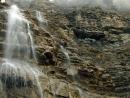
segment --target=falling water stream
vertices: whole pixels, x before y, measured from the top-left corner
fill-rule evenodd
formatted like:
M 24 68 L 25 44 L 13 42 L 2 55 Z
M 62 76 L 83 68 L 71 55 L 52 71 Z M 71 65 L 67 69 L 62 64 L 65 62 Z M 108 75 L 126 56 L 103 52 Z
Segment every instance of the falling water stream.
M 36 61 L 36 58 L 34 44 L 31 30 L 29 24 L 31 23 L 24 17 L 23 13 L 21 13 L 19 8 L 15 5 L 12 5 L 8 11 L 8 19 L 7 28 L 6 39 L 5 43 L 6 43 L 5 47 L 4 58 L 3 62 L 0 67 L 0 77 L 2 82 L 8 89 L 11 88 L 28 87 L 31 85 L 36 85 L 38 90 L 38 98 L 43 98 L 42 89 L 39 80 L 39 75 L 41 75 L 38 69 L 29 61 L 34 60 Z M 26 96 L 25 94 L 24 96 Z
M 25 18 L 23 13 L 22 13 L 17 5 L 11 5 L 10 8 L 7 13 L 8 13 L 8 15 L 7 20 L 8 18 L 7 29 L 6 38 L 5 42 L 6 44 L 4 48 L 4 56 L 2 64 L 0 66 L 0 83 L 3 83 L 1 85 L 6 85 L 4 86 L 8 89 L 12 88 L 29 87 L 31 86 L 29 85 L 36 85 L 37 89 L 37 94 L 38 98 L 43 98 L 43 92 L 42 87 L 39 80 L 39 76 L 41 75 L 41 72 L 37 69 L 35 65 L 30 62 L 33 60 L 36 62 L 37 60 L 35 52 L 34 42 L 33 40 L 32 33 L 30 26 L 30 21 L 29 21 Z M 65 66 L 68 75 L 72 75 L 73 78 L 75 74 L 76 74 L 75 69 L 71 68 L 71 63 L 69 54 L 67 50 L 61 45 L 60 47 L 62 52 L 65 55 L 66 59 Z M 36 17 L 38 21 L 40 26 L 42 26 L 41 23 L 47 24 L 47 21 L 42 16 L 40 11 L 36 11 Z M 52 87 L 51 88 L 55 98 L 56 96 L 56 95 L 62 87 L 64 85 L 60 84 L 59 83 L 59 87 L 56 89 Z M 52 80 L 50 78 L 49 80 L 50 85 L 54 84 Z M 79 91 L 80 95 L 82 95 L 81 92 L 82 91 Z M 75 82 L 74 78 L 73 79 Z M 8 94 L 7 97 L 8 98 Z M 26 96 L 25 94 L 24 96 Z
M 72 76 L 72 80 L 75 82 L 76 82 L 75 75 L 77 74 L 77 70 L 73 67 L 71 65 L 70 57 L 68 51 L 62 46 L 60 46 L 61 50 L 65 56 L 67 60 L 66 63 L 65 67 L 67 71 L 67 75 L 71 75 Z M 84 98 L 84 94 L 82 90 L 80 88 L 76 87 L 74 88 L 77 90 L 78 90 L 80 98 Z M 56 91 L 57 94 L 62 86 L 62 84 L 59 84 L 59 86 L 57 90 Z M 68 85 L 68 87 L 69 87 L 69 86 Z
M 68 75 L 72 75 L 73 76 L 77 74 L 77 70 L 71 66 L 71 63 L 69 54 L 67 50 L 62 46 L 60 46 L 61 50 L 65 56 L 66 58 L 65 68 L 67 69 L 67 73 Z
M 1 0 L 1 3 L 5 3 L 5 0 Z
M 36 10 L 36 17 L 38 21 L 39 26 L 43 26 L 41 25 L 47 26 L 48 25 L 47 21 L 44 16 L 44 14 L 43 16 L 41 12 Z
M 66 49 L 61 45 L 61 47 L 60 45 L 61 50 L 65 56 L 67 60 L 66 61 L 66 69 L 70 64 L 70 57 Z

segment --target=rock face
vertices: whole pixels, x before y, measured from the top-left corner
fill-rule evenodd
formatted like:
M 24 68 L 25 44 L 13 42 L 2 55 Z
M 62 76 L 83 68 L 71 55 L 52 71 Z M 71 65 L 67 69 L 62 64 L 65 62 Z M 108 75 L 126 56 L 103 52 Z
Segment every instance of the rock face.
M 130 49 L 129 45 L 130 41 L 130 25 L 129 18 L 125 17 L 118 13 L 114 11 L 104 11 L 99 8 L 92 8 L 82 7 L 78 9 L 73 8 L 67 9 L 60 8 L 52 4 L 47 1 L 42 1 L 38 0 L 38 2 L 30 7 L 30 9 L 24 11 L 28 20 L 32 22 L 31 28 L 33 32 L 36 45 L 36 51 L 38 62 L 38 66 L 43 72 L 48 77 L 40 77 L 40 82 L 42 83 L 43 93 L 46 98 L 63 98 L 123 98 L 130 98 Z M 18 89 L 8 89 L 5 91 L 9 92 L 9 98 L 37 98 L 37 92 L 32 89 L 37 89 L 35 86 L 33 88 L 29 87 L 28 89 L 25 87 Z M 1 58 L 3 53 L 3 48 L 1 48 L 4 44 L 4 38 L 6 31 L 6 21 L 5 17 L 6 13 L 4 12 L 0 12 L 0 42 L 1 40 L 0 47 L 0 52 Z M 34 10 L 39 10 L 47 21 L 47 26 L 43 23 L 39 24 Z M 0 10 L 6 9 L 7 5 L 0 4 Z M 27 96 L 21 96 L 29 89 L 31 89 Z M 4 92 L 0 91 L 0 98 L 4 98 Z M 61 48 L 62 45 L 64 49 Z

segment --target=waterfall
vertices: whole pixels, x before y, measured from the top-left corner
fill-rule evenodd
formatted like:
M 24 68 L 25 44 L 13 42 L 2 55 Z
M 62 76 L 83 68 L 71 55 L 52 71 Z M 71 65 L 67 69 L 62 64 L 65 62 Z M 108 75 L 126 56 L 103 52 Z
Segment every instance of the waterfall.
M 34 60 L 36 60 L 35 50 L 34 45 L 34 43 L 31 30 L 29 24 L 31 23 L 24 17 L 23 12 L 22 14 L 20 10 L 16 5 L 12 5 L 8 11 L 8 17 L 7 30 L 5 43 L 6 43 L 5 47 L 4 58 L 3 62 L 0 67 L 0 77 L 1 81 L 6 88 L 8 89 L 13 88 L 26 87 L 30 87 L 30 85 L 36 85 L 38 90 L 38 98 L 43 98 L 42 89 L 39 80 L 39 75 L 41 75 L 41 74 L 37 68 L 29 61 Z M 25 94 L 24 96 L 26 96 Z
M 1 0 L 1 3 L 5 3 L 5 0 Z
M 36 17 L 38 21 L 42 23 L 44 21 L 44 17 L 43 19 L 40 11 L 36 11 Z
M 28 28 L 28 33 L 27 33 L 30 39 L 31 48 L 32 52 L 32 56 L 35 60 L 36 62 L 37 60 L 35 52 L 34 43 L 31 31 L 30 30 L 30 26 L 28 21 L 27 23 L 27 27 L 28 25 L 27 30 Z
M 61 45 L 61 47 L 60 45 L 61 50 L 65 56 L 67 60 L 66 63 L 67 63 L 66 66 L 67 64 L 66 69 L 70 64 L 70 57 L 66 49 Z
M 16 5 L 12 5 L 8 12 L 8 24 L 7 28 L 6 41 L 5 54 L 5 58 L 12 59 L 16 58 L 27 60 L 25 59 L 30 59 L 30 53 L 31 55 L 30 46 L 31 48 L 30 42 L 31 42 L 29 38 L 30 36 L 27 35 L 29 34 L 28 31 L 29 33 L 28 29 L 29 29 L 27 25 L 28 23 L 28 22 L 24 17 L 17 6 Z
M 67 71 L 67 75 L 71 75 L 74 81 L 75 81 L 75 77 L 74 76 L 78 73 L 76 68 L 72 66 L 71 65 L 70 57 L 68 51 L 61 45 L 60 47 L 62 52 L 65 56 L 67 60 L 66 61 L 65 67 Z
M 38 21 L 40 27 L 41 26 L 43 25 L 41 24 L 48 25 L 47 21 L 43 15 L 42 15 L 40 11 L 36 11 L 36 17 Z

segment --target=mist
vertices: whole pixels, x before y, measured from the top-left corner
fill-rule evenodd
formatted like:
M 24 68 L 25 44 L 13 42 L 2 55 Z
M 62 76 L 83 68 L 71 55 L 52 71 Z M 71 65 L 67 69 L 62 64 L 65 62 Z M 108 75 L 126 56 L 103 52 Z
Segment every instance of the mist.
M 30 5 L 36 0 L 5 0 L 6 3 L 10 5 L 15 4 L 19 6 L 19 7 L 26 8 L 30 7 Z
M 109 8 L 107 9 L 114 8 L 118 10 L 126 11 L 130 10 L 130 0 L 50 0 L 50 2 L 52 2 L 60 6 L 68 7 L 73 6 L 75 6 L 88 5 L 92 7 L 97 6 L 99 6 L 103 8 Z

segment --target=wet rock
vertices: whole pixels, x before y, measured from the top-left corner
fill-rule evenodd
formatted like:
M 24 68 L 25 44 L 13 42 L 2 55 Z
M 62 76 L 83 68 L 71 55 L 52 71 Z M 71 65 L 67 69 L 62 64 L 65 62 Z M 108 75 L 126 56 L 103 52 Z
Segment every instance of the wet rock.
M 129 51 L 130 53 L 129 42 L 129 32 L 130 30 L 127 23 L 123 17 L 114 12 L 104 11 L 99 8 L 94 8 L 82 7 L 77 9 L 73 8 L 68 10 L 69 9 L 63 9 L 53 5 L 47 2 L 47 1 L 43 3 L 44 0 L 38 0 L 38 6 L 32 6 L 28 11 L 24 11 L 28 20 L 33 23 L 30 25 L 34 35 L 34 40 L 37 45 L 36 49 L 38 60 L 38 64 L 43 66 L 37 66 L 43 71 L 47 78 L 40 77 L 40 81 L 42 85 L 44 95 L 48 98 L 55 98 L 55 93 L 57 98 L 107 98 L 105 97 L 111 98 L 110 95 L 123 98 L 125 97 L 129 97 L 130 79 L 130 70 L 129 66 L 130 64 L 129 60 L 130 58 Z M 9 75 L 6 78 L 4 75 L 0 77 L 4 85 L 7 89 L 8 97 L 11 98 L 37 98 L 37 95 L 35 91 L 38 87 L 33 87 L 32 81 L 23 79 L 23 78 L 18 76 L 16 77 Z M 48 27 L 44 28 L 43 26 L 39 26 L 37 22 L 36 18 L 34 14 L 35 10 L 39 10 L 42 12 L 44 12 L 48 21 Z M 0 13 L 0 35 L 2 38 L 0 41 L 3 41 L 5 35 L 4 35 L 6 24 L 4 24 L 6 21 L 5 14 Z M 66 63 L 67 60 L 64 54 L 59 50 L 59 44 L 65 47 L 69 51 L 67 51 L 70 57 L 70 62 L 69 67 Z M 0 53 L 3 53 L 2 45 L 0 45 Z M 0 91 L 0 98 L 5 98 L 1 95 L 5 93 Z M 67 70 L 63 65 L 67 65 L 69 69 L 67 73 Z M 0 4 L 0 9 L 7 8 Z M 18 88 L 14 90 L 14 86 Z M 118 42 L 118 45 L 114 44 Z M 54 49 L 47 48 L 49 47 Z M 48 67 L 50 68 L 43 68 Z
M 38 58 L 38 63 L 42 65 L 55 65 L 56 61 L 55 62 L 55 58 L 52 52 L 43 52 L 45 53 L 41 54 L 40 55 Z
M 130 34 L 121 34 L 121 40 L 122 40 L 124 44 L 129 42 L 130 40 Z
M 85 79 L 90 78 L 94 77 L 93 73 L 94 75 L 94 70 L 93 69 L 89 69 L 83 70 L 84 69 L 80 70 L 79 70 L 78 74 L 82 77 L 87 78 Z
M 26 80 L 22 77 L 20 76 L 16 76 L 3 74 L 3 76 L 2 74 L 0 78 L 2 82 L 5 86 L 7 90 L 8 89 L 11 89 L 16 87 L 17 88 L 29 87 L 30 89 L 33 85 L 33 81 L 31 80 Z
M 77 38 L 82 39 L 89 38 L 97 40 L 101 40 L 101 39 L 105 38 L 105 34 L 99 31 L 88 31 L 84 29 L 80 29 L 76 28 L 75 30 L 74 28 L 74 34 L 75 34 Z
M 90 88 L 87 93 L 83 93 L 85 97 L 82 96 L 82 98 L 86 98 L 88 96 L 94 98 L 104 98 L 107 96 L 112 95 L 118 97 L 122 92 L 126 95 L 122 95 L 121 98 L 126 97 L 129 92 L 129 89 L 127 90 L 126 85 L 129 88 L 129 70 L 125 71 L 121 68 L 120 70 L 114 69 L 110 69 L 114 66 L 122 66 L 126 67 L 130 64 L 129 59 L 129 45 L 125 46 L 129 41 L 129 35 L 128 37 L 129 28 L 125 18 L 121 16 L 117 13 L 110 11 L 104 11 L 99 8 L 89 8 L 85 7 L 77 9 L 73 8 L 70 10 L 61 8 L 63 12 L 57 8 L 51 9 L 50 6 L 47 6 L 46 11 L 46 17 L 48 21 L 48 32 L 54 37 L 50 37 L 42 32 L 42 29 L 39 33 L 39 28 L 34 29 L 35 39 L 38 45 L 43 48 L 38 54 L 39 64 L 47 65 L 51 68 L 45 70 L 45 71 L 49 77 L 53 78 L 52 83 L 53 90 L 47 89 L 46 91 L 48 97 L 53 98 L 57 85 L 59 86 L 60 83 L 54 80 L 54 78 L 62 80 L 62 84 L 67 83 L 70 85 L 65 87 L 62 85 L 59 92 L 56 97 L 66 98 L 70 97 L 71 98 L 80 98 L 79 94 L 79 90 L 71 85 L 71 87 L 69 82 L 77 83 L 77 85 L 81 85 L 81 92 L 85 88 Z M 44 47 L 49 47 L 47 46 L 52 46 L 57 47 L 56 51 L 56 57 L 57 61 L 55 66 L 51 66 L 52 64 L 53 52 L 45 53 L 47 49 Z M 66 62 L 67 60 L 65 56 L 59 48 L 59 44 L 66 48 L 70 58 L 70 63 L 68 69 L 69 69 L 68 76 L 67 71 L 64 65 L 68 66 Z M 88 93 L 93 91 L 91 89 L 95 90 L 93 95 L 93 93 L 89 95 Z M 56 45 L 51 45 L 55 43 L 51 39 L 55 40 Z M 74 88 L 69 91 L 64 91 L 67 90 L 70 88 Z M 43 89 L 44 87 L 44 82 L 45 81 L 41 80 L 43 84 Z M 48 81 L 46 81 L 45 85 L 47 85 Z M 123 90 L 128 92 L 124 93 Z M 94 94 L 98 93 L 99 96 Z M 124 72 L 122 74 L 118 72 Z M 74 77 L 73 74 L 71 74 L 74 73 Z M 41 66 L 44 67 L 46 66 Z
M 3 38 L 3 40 L 6 34 L 6 30 L 2 29 L 0 32 L 0 38 Z
M 71 64 L 76 66 L 77 65 L 83 65 L 83 61 L 84 60 L 80 59 L 80 57 L 76 56 L 70 56 Z
M 0 1 L 0 9 L 3 9 L 9 6 L 8 5 L 7 3 L 1 3 Z
M 130 83 L 129 84 L 130 78 L 128 75 L 130 74 L 130 72 L 128 70 L 122 67 L 116 67 L 118 68 L 113 68 L 107 69 L 107 72 L 111 75 L 113 83 L 114 91 L 119 93 L 128 92 L 130 91 L 129 87 Z

